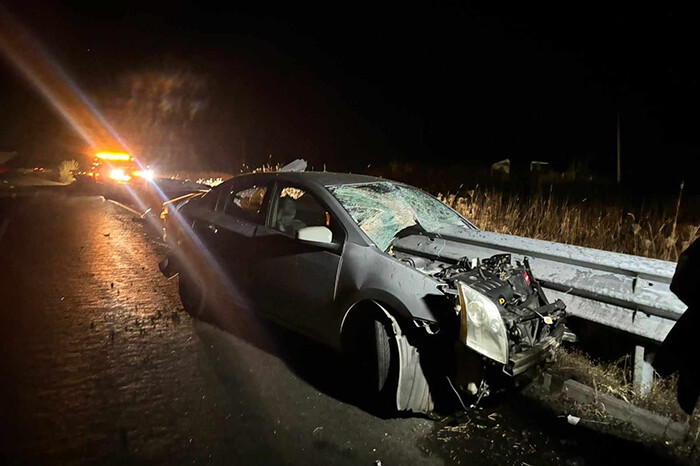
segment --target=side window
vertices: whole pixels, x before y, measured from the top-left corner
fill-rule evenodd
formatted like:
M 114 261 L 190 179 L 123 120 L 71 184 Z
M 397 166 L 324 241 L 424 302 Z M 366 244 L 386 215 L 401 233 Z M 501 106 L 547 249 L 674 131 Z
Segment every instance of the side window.
M 295 236 L 301 228 L 312 226 L 323 226 L 331 228 L 331 215 L 327 211 L 323 205 L 319 203 L 313 195 L 301 189 L 291 186 L 283 186 L 273 203 L 273 210 L 270 217 L 270 227 L 282 232 Z
M 254 185 L 241 190 L 233 190 L 229 192 L 224 211 L 225 214 L 240 218 L 254 223 L 265 224 L 265 217 L 263 209 L 263 203 L 267 189 L 265 186 L 258 186 Z

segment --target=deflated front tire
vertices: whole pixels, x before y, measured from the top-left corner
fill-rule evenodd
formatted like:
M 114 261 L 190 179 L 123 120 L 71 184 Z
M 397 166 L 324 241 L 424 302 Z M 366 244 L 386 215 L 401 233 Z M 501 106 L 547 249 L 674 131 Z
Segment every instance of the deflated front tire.
M 383 414 L 392 415 L 400 412 L 429 413 L 435 408 L 429 384 L 422 367 L 419 351 L 403 333 L 397 320 L 380 306 L 369 315 L 364 315 L 362 320 L 353 321 L 353 328 L 350 334 L 350 345 L 346 348 L 356 370 L 357 384 L 361 389 L 363 403 L 371 405 Z

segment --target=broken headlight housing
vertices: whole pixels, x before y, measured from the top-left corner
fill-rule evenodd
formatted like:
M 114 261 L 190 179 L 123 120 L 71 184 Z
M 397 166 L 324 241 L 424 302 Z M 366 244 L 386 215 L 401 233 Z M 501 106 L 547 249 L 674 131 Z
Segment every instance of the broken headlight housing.
M 508 363 L 508 338 L 504 322 L 497 305 L 488 297 L 475 290 L 462 281 L 457 281 L 461 312 L 461 326 L 460 335 L 461 339 L 468 347 L 481 354 L 503 364 Z

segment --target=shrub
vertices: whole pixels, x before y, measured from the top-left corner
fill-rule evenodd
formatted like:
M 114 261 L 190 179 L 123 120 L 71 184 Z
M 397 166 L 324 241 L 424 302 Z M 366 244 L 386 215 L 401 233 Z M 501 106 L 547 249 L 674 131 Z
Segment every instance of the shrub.
M 74 181 L 73 173 L 79 169 L 79 163 L 75 160 L 64 160 L 59 164 L 58 168 L 59 176 L 59 180 L 63 183 L 69 183 Z

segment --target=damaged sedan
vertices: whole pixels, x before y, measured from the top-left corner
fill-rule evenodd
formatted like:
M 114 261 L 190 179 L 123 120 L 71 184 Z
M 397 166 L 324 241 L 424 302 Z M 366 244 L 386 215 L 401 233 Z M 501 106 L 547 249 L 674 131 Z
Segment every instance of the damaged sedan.
M 427 413 L 439 407 L 447 398 L 485 395 L 492 380 L 520 378 L 554 356 L 565 332 L 565 304 L 561 301 L 549 302 L 526 261 L 513 261 L 508 253 L 485 257 L 467 257 L 459 238 L 477 227 L 433 196 L 411 186 L 368 176 L 319 172 L 278 172 L 239 176 L 172 209 L 167 234 L 174 251 L 160 265 L 165 276 L 179 275 L 180 294 L 185 309 L 196 317 L 213 320 L 231 318 L 250 311 L 339 350 L 355 361 L 369 396 L 389 410 Z

